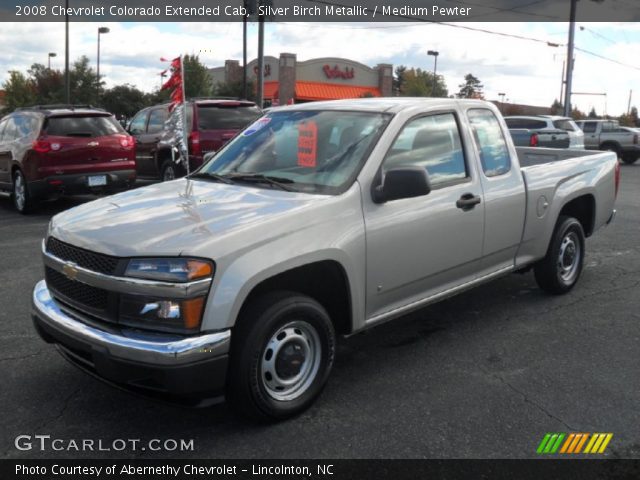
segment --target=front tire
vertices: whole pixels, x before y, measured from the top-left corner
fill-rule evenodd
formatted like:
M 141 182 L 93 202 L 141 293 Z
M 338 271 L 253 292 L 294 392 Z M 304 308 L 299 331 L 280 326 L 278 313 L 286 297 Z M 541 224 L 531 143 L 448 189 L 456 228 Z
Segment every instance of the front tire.
M 549 248 L 545 257 L 535 265 L 534 270 L 536 280 L 539 287 L 549 293 L 558 295 L 569 292 L 576 284 L 580 276 L 583 267 L 585 248 L 585 238 L 582 226 L 578 220 L 572 217 L 561 216 L 558 220 Z
M 629 165 L 634 164 L 637 160 L 639 158 L 634 155 L 623 155 L 622 159 L 624 163 Z
M 13 188 L 12 197 L 14 206 L 19 213 L 26 214 L 32 209 L 33 205 L 27 182 L 21 170 L 17 169 L 13 175 Z
M 233 333 L 227 391 L 231 406 L 244 416 L 260 421 L 281 420 L 297 415 L 309 407 L 320 394 L 329 376 L 335 356 L 335 332 L 330 318 L 323 306 L 310 297 L 292 292 L 276 292 L 259 297 L 244 308 Z

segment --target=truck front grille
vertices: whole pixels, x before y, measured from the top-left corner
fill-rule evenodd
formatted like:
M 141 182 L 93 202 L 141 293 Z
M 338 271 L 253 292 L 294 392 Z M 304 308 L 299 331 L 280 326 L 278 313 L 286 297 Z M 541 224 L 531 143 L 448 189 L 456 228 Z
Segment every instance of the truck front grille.
M 49 267 L 45 267 L 45 273 L 46 283 L 54 297 L 58 297 L 62 301 L 81 310 L 87 310 L 91 313 L 101 316 L 106 315 L 109 304 L 109 292 L 105 290 L 84 284 L 80 282 L 69 279 L 64 275 Z
M 49 237 L 46 246 L 46 251 L 58 258 L 66 261 L 70 261 L 81 267 L 97 272 L 109 275 L 115 274 L 120 260 L 119 258 L 82 249 L 62 242 L 53 237 Z

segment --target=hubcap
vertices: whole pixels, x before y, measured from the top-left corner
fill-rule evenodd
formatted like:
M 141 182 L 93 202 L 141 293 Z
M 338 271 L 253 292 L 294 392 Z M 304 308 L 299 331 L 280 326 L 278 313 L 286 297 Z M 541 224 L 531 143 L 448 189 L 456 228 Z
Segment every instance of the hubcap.
M 581 251 L 578 236 L 573 232 L 569 232 L 563 239 L 560 248 L 558 259 L 558 267 L 560 276 L 564 282 L 569 283 L 573 282 L 577 276 L 579 267 Z
M 321 359 L 321 346 L 319 336 L 315 328 L 306 322 L 300 321 L 293 321 L 278 329 L 269 340 L 262 354 L 260 369 L 260 377 L 267 394 L 275 400 L 284 401 L 292 400 L 303 394 L 313 382 L 318 372 Z
M 168 166 L 165 170 L 163 180 L 168 181 L 175 179 L 175 172 L 173 166 Z
M 21 174 L 17 173 L 15 177 L 14 184 L 14 196 L 16 205 L 19 210 L 23 210 L 25 203 L 25 187 L 24 180 Z

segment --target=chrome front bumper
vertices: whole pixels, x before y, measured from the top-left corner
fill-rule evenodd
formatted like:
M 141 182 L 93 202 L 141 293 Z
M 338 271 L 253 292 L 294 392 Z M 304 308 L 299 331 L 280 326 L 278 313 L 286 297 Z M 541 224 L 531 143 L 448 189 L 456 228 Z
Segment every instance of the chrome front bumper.
M 70 338 L 101 352 L 115 359 L 161 367 L 169 367 L 182 366 L 227 355 L 229 351 L 231 332 L 228 330 L 191 337 L 180 338 L 157 334 L 146 334 L 125 330 L 116 333 L 100 329 L 83 322 L 66 313 L 52 297 L 43 279 L 34 288 L 32 300 L 32 315 L 38 318 L 48 330 L 54 330 L 53 336 L 64 346 L 65 341 L 59 339 L 57 332 L 64 338 Z

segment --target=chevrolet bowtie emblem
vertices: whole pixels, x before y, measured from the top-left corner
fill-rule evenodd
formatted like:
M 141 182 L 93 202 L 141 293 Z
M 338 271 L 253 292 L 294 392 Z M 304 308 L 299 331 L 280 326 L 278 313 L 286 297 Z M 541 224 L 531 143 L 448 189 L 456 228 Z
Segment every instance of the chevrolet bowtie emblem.
M 74 281 L 77 277 L 78 271 L 74 264 L 68 263 L 63 266 L 62 273 L 69 279 Z
M 91 147 L 95 147 L 99 146 L 99 142 L 95 141 L 91 141 L 93 142 L 89 142 L 87 145 Z

